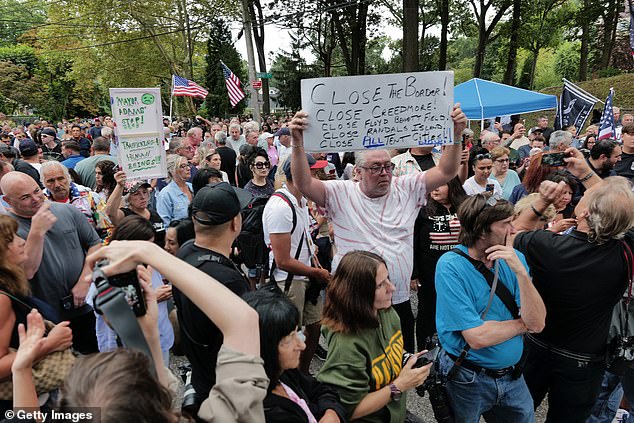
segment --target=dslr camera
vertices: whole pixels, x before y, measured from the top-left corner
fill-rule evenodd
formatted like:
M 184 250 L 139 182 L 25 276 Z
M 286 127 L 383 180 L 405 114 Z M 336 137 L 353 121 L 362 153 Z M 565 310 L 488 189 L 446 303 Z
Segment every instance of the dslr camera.
M 108 260 L 103 259 L 96 263 L 95 268 L 96 272 L 93 272 L 93 281 L 98 289 L 102 286 L 109 285 L 112 287 L 116 287 L 121 289 L 129 306 L 137 317 L 145 315 L 147 311 L 147 307 L 142 289 L 139 282 L 136 270 L 108 277 L 102 272 L 98 271 L 109 264 Z M 96 311 L 101 314 L 99 309 L 95 307 Z
M 450 405 L 445 388 L 445 382 L 439 371 L 439 364 L 437 358 L 441 348 L 437 346 L 419 357 L 412 368 L 418 368 L 432 363 L 428 377 L 422 384 L 416 387 L 416 391 L 419 396 L 423 397 L 426 391 L 429 392 L 429 398 L 436 421 L 440 423 L 453 423 L 454 419 L 453 412 Z M 403 367 L 413 354 L 405 352 L 403 356 Z

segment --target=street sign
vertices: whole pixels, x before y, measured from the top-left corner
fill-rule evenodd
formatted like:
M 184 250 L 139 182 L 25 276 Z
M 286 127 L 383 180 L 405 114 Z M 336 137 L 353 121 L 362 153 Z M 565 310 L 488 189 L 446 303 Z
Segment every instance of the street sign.
M 272 74 L 271 73 L 257 72 L 256 71 L 256 76 L 259 78 L 267 79 L 271 79 L 272 78 Z
M 252 81 L 252 85 L 254 89 L 260 89 L 262 86 L 262 81 L 258 80 L 254 81 Z

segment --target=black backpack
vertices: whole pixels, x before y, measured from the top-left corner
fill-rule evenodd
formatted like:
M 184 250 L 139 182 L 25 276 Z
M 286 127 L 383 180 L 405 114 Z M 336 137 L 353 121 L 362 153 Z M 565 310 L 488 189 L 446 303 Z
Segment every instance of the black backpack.
M 262 219 L 264 208 L 269 198 L 268 196 L 255 197 L 246 209 L 242 211 L 242 229 L 236 240 L 235 246 L 237 247 L 239 252 L 237 258 L 241 262 L 248 268 L 265 267 L 268 262 L 268 256 L 269 250 L 264 240 Z

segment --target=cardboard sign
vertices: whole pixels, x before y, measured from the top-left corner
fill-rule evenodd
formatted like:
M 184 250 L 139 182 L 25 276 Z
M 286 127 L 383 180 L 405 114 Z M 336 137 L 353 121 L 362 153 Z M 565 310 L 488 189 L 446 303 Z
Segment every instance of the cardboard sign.
M 166 156 L 163 144 L 164 135 L 163 131 L 160 89 L 156 88 L 110 88 L 110 95 L 111 108 L 115 126 L 115 144 L 117 148 L 119 163 L 128 180 L 139 179 L 161 178 L 167 176 Z
M 309 114 L 310 126 L 304 133 L 304 143 L 306 151 L 315 152 L 352 151 L 370 149 L 390 149 L 447 144 L 453 143 L 453 122 L 450 116 L 453 106 L 454 75 L 452 71 L 376 75 L 309 79 L 301 81 L 302 108 Z

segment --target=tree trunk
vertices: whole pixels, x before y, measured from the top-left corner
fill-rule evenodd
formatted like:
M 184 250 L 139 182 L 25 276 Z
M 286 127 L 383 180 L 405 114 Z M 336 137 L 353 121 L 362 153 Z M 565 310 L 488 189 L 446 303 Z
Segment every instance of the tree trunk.
M 509 42 L 509 50 L 507 58 L 507 65 L 503 80 L 503 83 L 509 85 L 514 85 L 517 61 L 517 51 L 519 47 L 519 34 L 521 22 L 521 0 L 513 0 L 513 15 L 511 23 L 511 30 Z
M 367 30 L 367 26 L 368 2 L 364 1 L 360 1 L 359 6 L 359 11 L 357 20 L 358 24 L 357 28 L 359 33 L 358 37 L 359 39 L 359 55 L 357 67 L 357 75 L 364 75 L 366 68 L 366 62 L 365 58 L 366 56 Z
M 418 0 L 403 0 L 403 39 L 402 43 L 403 55 L 403 72 L 414 72 L 419 70 L 418 36 Z
M 440 11 L 441 29 L 439 51 L 439 70 L 445 70 L 447 65 L 448 34 L 449 30 L 449 0 L 440 0 Z
M 534 81 L 536 69 L 537 62 L 540 48 L 539 45 L 533 52 L 533 56 L 530 73 L 530 77 L 529 90 L 533 90 L 534 88 Z
M 604 16 L 603 39 L 603 47 L 601 59 L 601 69 L 605 69 L 609 66 L 611 54 L 613 48 L 614 40 L 613 35 L 616 28 L 616 18 L 618 14 L 618 3 L 614 0 L 610 0 L 605 12 Z
M 587 19 L 585 19 L 585 16 L 582 16 L 581 21 L 581 43 L 580 56 L 579 73 L 578 77 L 579 81 L 583 81 L 587 80 L 588 76 L 588 60 L 589 38 L 589 24 Z M 584 0 L 583 4 L 584 4 L 583 8 L 584 12 L 588 10 L 590 4 L 590 0 Z
M 484 15 L 483 14 L 479 27 L 478 45 L 477 47 L 474 67 L 473 76 L 477 78 L 480 77 L 483 64 L 484 60 L 486 46 L 487 42 L 487 38 L 484 19 Z

